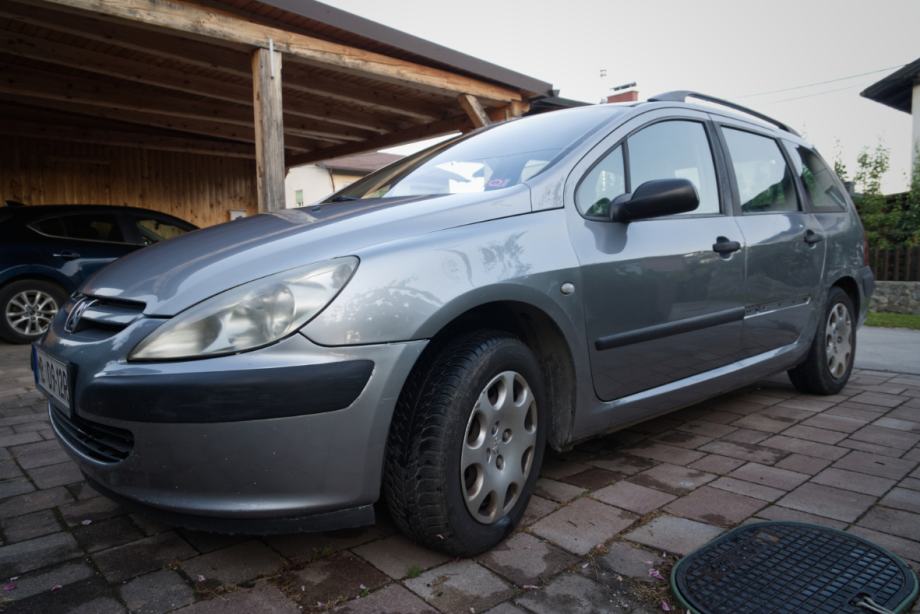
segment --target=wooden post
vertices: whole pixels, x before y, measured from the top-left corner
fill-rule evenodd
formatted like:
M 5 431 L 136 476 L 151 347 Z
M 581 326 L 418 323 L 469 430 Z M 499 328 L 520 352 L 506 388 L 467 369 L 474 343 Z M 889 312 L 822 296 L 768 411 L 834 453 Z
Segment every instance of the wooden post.
M 258 206 L 259 213 L 285 209 L 284 183 L 286 172 L 284 156 L 284 136 L 281 73 L 282 56 L 279 52 L 263 48 L 259 48 L 252 53 L 253 100 L 256 154 Z
M 477 98 L 469 94 L 461 94 L 458 98 L 459 103 L 472 122 L 475 128 L 479 128 L 487 126 L 491 123 L 489 118 Z

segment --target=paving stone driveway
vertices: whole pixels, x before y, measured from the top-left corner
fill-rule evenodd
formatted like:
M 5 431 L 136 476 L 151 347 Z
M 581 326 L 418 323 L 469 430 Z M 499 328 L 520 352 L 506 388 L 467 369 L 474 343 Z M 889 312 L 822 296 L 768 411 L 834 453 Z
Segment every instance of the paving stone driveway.
M 836 527 L 873 540 L 920 566 L 920 376 L 858 371 L 842 394 L 832 397 L 801 396 L 782 377 L 580 446 L 567 454 L 549 456 L 523 528 L 497 549 L 474 560 L 453 560 L 417 547 L 396 534 L 385 518 L 369 529 L 326 534 L 280 536 L 261 539 L 219 536 L 170 528 L 124 510 L 88 487 L 50 432 L 44 404 L 34 389 L 27 365 L 28 348 L 0 346 L 0 610 L 32 612 L 167 612 L 200 613 L 333 611 L 342 612 L 661 612 L 663 600 L 675 606 L 663 580 L 676 559 L 729 528 L 754 519 L 793 519 Z

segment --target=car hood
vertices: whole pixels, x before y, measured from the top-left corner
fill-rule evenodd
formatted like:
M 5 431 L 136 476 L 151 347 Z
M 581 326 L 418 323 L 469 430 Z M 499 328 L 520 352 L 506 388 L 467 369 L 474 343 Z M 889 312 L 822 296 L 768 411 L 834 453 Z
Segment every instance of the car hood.
M 308 263 L 346 255 L 361 255 L 362 250 L 376 245 L 445 229 L 529 212 L 531 207 L 529 190 L 525 184 L 497 192 L 488 193 L 376 199 L 318 205 L 257 215 L 189 233 L 135 252 L 116 261 L 88 280 L 81 290 L 82 294 L 145 303 L 144 314 L 151 316 L 171 316 L 213 295 L 243 283 Z

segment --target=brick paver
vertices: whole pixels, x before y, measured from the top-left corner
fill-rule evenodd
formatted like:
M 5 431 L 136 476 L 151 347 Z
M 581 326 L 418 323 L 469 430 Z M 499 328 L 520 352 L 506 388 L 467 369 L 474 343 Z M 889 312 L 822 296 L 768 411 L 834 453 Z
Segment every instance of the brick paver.
M 661 612 L 659 600 L 647 601 L 659 581 L 648 570 L 663 567 L 734 526 L 753 520 L 793 520 L 835 527 L 876 542 L 920 566 L 920 377 L 858 370 L 845 390 L 831 398 L 799 395 L 782 376 L 580 446 L 565 454 L 549 453 L 541 480 L 519 529 L 497 548 L 473 560 L 454 559 L 426 550 L 397 534 L 383 513 L 374 527 L 331 533 L 259 537 L 215 535 L 176 529 L 120 507 L 91 489 L 49 429 L 44 401 L 32 387 L 27 348 L 0 345 L 0 579 L 7 583 L 0 597 L 3 611 L 171 612 L 229 614 L 236 612 L 484 612 L 504 614 L 574 611 Z

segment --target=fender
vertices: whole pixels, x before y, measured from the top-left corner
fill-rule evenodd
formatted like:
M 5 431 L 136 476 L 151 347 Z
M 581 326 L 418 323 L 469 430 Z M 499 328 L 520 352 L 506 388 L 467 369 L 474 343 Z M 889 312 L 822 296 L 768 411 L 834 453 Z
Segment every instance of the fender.
M 70 278 L 62 274 L 54 268 L 42 265 L 18 265 L 6 269 L 0 272 L 0 286 L 4 286 L 9 283 L 23 279 L 39 279 L 55 283 L 63 287 L 68 294 L 75 290 L 75 286 Z

